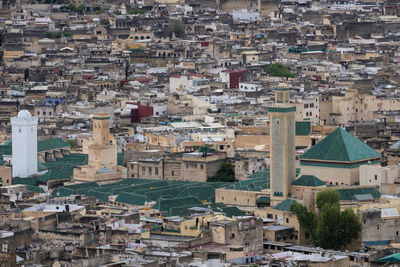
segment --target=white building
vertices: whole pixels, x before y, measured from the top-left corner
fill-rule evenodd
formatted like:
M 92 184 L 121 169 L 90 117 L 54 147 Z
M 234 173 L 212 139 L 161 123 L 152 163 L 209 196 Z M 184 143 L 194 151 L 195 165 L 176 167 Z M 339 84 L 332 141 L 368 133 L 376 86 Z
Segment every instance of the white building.
M 210 89 L 210 82 L 209 80 L 202 77 L 202 75 L 194 75 L 190 76 L 180 75 L 171 75 L 169 81 L 169 92 L 172 93 L 179 91 L 186 91 L 195 92 L 203 90 L 209 91 Z
M 239 91 L 244 92 L 257 92 L 262 90 L 263 88 L 260 84 L 249 82 L 239 82 Z
M 38 151 L 37 146 L 37 128 L 38 120 L 36 117 L 32 117 L 28 110 L 21 110 L 16 117 L 11 117 L 12 133 L 12 176 L 15 177 L 25 178 L 34 174 L 37 173 L 37 163 L 38 165 L 37 154 Z
M 247 23 L 258 21 L 260 17 L 260 13 L 257 11 L 251 11 L 243 9 L 239 9 L 241 10 L 234 10 L 232 13 L 232 17 L 234 22 L 249 22 Z

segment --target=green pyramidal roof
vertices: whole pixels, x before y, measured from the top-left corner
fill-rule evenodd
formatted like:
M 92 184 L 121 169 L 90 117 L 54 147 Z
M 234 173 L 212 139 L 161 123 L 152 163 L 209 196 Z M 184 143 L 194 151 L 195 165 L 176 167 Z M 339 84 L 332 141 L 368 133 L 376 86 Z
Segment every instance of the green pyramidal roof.
M 309 150 L 304 153 L 301 159 L 308 160 L 338 161 L 341 162 L 354 162 L 374 158 L 380 157 L 380 154 L 348 132 L 341 128 L 338 128 L 330 134 L 317 144 Z
M 281 202 L 280 203 L 273 207 L 273 209 L 283 211 L 289 212 L 290 210 L 291 205 L 295 202 L 298 203 L 295 200 L 291 199 L 287 198 L 289 199 L 286 199 Z
M 322 181 L 316 177 L 312 175 L 302 175 L 292 183 L 292 185 L 305 186 L 320 186 L 325 185 L 325 182 Z

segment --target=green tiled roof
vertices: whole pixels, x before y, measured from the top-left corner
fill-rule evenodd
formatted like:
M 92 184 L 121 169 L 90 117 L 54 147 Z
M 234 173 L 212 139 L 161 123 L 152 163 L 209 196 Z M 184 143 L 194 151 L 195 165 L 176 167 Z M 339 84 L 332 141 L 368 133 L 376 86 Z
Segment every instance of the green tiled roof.
M 12 178 L 12 183 L 13 185 L 20 184 L 31 185 L 35 186 L 38 185 L 37 178 L 35 177 L 20 178 L 16 177 L 17 178 Z
M 270 204 L 270 197 L 259 197 L 256 199 L 256 203 L 259 204 Z
M 70 145 L 66 142 L 59 138 L 48 138 L 50 139 L 43 140 L 39 140 L 37 145 L 38 151 L 39 152 L 56 149 L 65 148 L 70 147 Z
M 325 182 L 322 181 L 316 177 L 312 175 L 302 175 L 292 183 L 292 185 L 303 186 L 320 186 L 325 185 Z
M 225 214 L 227 217 L 238 216 L 243 216 L 244 214 L 240 209 L 234 206 L 229 206 L 231 207 L 223 207 L 222 209 Z
M 366 195 L 368 194 L 374 196 L 372 197 L 376 199 L 380 198 L 381 194 L 376 188 L 370 187 L 366 187 L 368 188 L 354 188 L 342 189 L 338 189 L 340 196 L 340 200 L 355 200 L 355 195 Z
M 131 193 L 121 192 L 117 197 L 115 201 L 117 202 L 134 205 L 144 205 L 146 201 L 146 196 Z
M 55 197 L 65 197 L 69 196 L 73 194 L 84 194 L 89 191 L 92 190 L 96 190 L 100 187 L 99 186 L 96 182 L 85 182 L 87 183 L 82 183 L 74 184 L 55 189 L 50 196 Z
M 146 195 L 149 201 L 156 201 L 161 197 L 166 195 L 177 196 L 186 188 L 186 186 L 182 186 L 176 187 L 178 186 L 174 186 L 164 189 L 162 188 L 158 190 L 151 190 L 139 191 L 135 193 Z
M 193 186 L 187 187 L 176 197 L 192 196 L 196 197 L 200 200 L 207 200 L 214 196 L 215 194 L 215 190 L 212 186 L 206 185 L 200 185 L 198 186 Z
M 46 170 L 47 168 L 47 166 L 43 163 L 39 161 L 38 162 L 38 171 Z
M 65 148 L 71 147 L 68 143 L 64 141 L 60 138 L 50 138 L 48 139 L 42 140 L 38 140 L 37 144 L 37 148 L 38 152 L 41 152 L 49 150 Z M 0 154 L 5 155 L 11 155 L 12 153 L 12 142 L 10 141 L 0 147 Z
M 295 202 L 297 202 L 292 199 L 285 199 L 285 200 L 273 207 L 273 209 L 283 211 L 289 212 L 290 210 L 291 205 Z
M 227 217 L 238 216 L 243 216 L 244 214 L 241 210 L 234 206 L 229 206 L 229 207 L 222 203 L 215 203 L 211 204 L 208 204 L 204 206 L 214 211 L 215 212 L 224 212 Z
M 296 135 L 301 136 L 307 136 L 311 134 L 311 122 L 309 121 L 297 121 L 295 127 Z
M 27 185 L 26 187 L 28 191 L 30 191 L 36 193 L 45 193 L 45 191 L 40 187 L 39 186 Z
M 178 198 L 168 199 L 160 198 L 152 208 L 154 209 L 158 209 L 160 211 L 167 211 L 171 208 L 184 206 L 188 206 L 192 205 L 195 206 L 202 205 L 202 203 L 198 198 L 191 196 L 193 197 L 188 197 Z
M 70 189 L 62 187 L 61 188 L 57 188 L 52 191 L 51 196 L 52 197 L 67 197 L 74 194 L 75 193 L 73 189 Z
M 306 160 L 338 161 L 341 162 L 352 162 L 370 159 L 380 157 L 380 154 L 370 147 L 346 131 L 341 128 L 338 128 L 330 134 L 321 141 L 314 146 L 309 150 L 304 153 L 301 159 Z
M 89 197 L 95 197 L 98 201 L 103 202 L 108 202 L 109 200 L 108 195 L 106 193 L 93 190 L 90 190 L 84 194 L 84 196 Z
M 46 183 L 51 180 L 66 179 L 70 179 L 70 177 L 66 174 L 61 171 L 60 171 L 56 169 L 51 169 L 37 179 L 39 182 Z

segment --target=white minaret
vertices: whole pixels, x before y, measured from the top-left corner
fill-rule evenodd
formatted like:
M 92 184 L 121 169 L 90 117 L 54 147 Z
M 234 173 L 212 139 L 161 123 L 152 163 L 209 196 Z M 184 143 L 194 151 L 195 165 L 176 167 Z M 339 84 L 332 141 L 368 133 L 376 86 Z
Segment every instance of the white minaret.
M 15 177 L 25 178 L 32 175 L 37 173 L 37 128 L 38 120 L 36 117 L 32 117 L 28 110 L 21 110 L 16 117 L 11 117 L 12 133 L 12 176 Z

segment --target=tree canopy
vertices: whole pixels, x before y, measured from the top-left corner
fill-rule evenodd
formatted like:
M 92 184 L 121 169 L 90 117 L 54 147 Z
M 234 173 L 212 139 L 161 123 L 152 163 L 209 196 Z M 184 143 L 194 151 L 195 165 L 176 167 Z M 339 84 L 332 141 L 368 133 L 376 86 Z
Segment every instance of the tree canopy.
M 232 165 L 228 162 L 224 162 L 221 166 L 220 168 L 214 176 L 208 178 L 207 181 L 210 182 L 234 182 L 236 181 L 235 177 L 235 173 Z
M 322 209 L 322 207 L 326 204 L 335 205 L 339 205 L 340 195 L 338 191 L 333 189 L 328 189 L 318 193 L 316 199 L 316 204 L 318 208 L 318 209 Z
M 267 65 L 264 70 L 270 75 L 272 76 L 279 77 L 293 78 L 294 77 L 294 73 L 293 73 L 288 69 L 284 67 L 281 63 L 275 63 Z
M 168 25 L 168 29 L 171 34 L 174 33 L 176 37 L 182 37 L 184 34 L 184 28 L 182 22 L 178 20 L 169 20 Z
M 131 8 L 128 12 L 129 14 L 134 15 L 139 14 L 143 14 L 147 13 L 147 10 L 141 8 L 133 7 L 135 8 Z
M 304 206 L 298 203 L 293 203 L 291 207 L 291 211 L 296 214 L 300 225 L 305 232 L 307 238 L 311 240 L 314 245 L 327 249 L 333 249 L 337 250 L 345 247 L 358 238 L 361 228 L 361 224 L 358 217 L 352 209 L 340 210 L 339 195 L 338 191 L 330 189 L 318 193 L 316 201 L 319 212 L 319 217 L 313 210 L 309 210 Z

